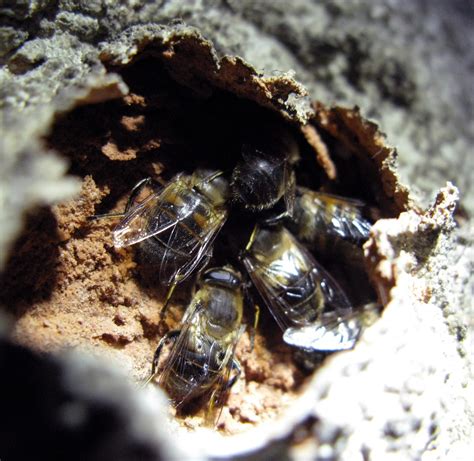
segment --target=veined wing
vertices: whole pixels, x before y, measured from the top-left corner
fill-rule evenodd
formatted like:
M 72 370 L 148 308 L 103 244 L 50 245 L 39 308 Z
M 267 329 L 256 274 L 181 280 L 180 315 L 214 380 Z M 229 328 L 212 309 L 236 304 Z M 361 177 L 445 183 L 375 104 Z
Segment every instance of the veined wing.
M 163 283 L 170 284 L 178 277 L 181 282 L 195 271 L 203 261 L 203 259 L 211 256 L 212 252 L 212 245 L 227 217 L 227 210 L 213 211 L 206 221 L 205 227 L 200 227 L 199 230 L 194 230 L 189 227 L 185 221 L 177 221 L 167 232 L 165 238 L 157 237 L 164 249 L 163 256 L 160 262 L 159 275 L 160 279 Z M 194 219 L 191 215 L 189 219 Z
M 113 234 L 114 238 L 114 245 L 117 247 L 129 246 L 166 231 L 176 223 L 176 219 L 182 220 L 191 215 L 193 211 L 192 207 L 187 208 L 183 207 L 180 210 L 179 218 L 169 212 L 164 205 L 172 202 L 175 198 L 187 185 L 177 178 L 159 193 L 152 193 L 135 207 L 133 207 L 116 227 Z
M 323 315 L 319 321 L 302 328 L 289 328 L 284 332 L 283 339 L 287 344 L 310 351 L 317 352 L 331 352 L 351 349 L 359 339 L 362 329 L 371 325 L 379 318 L 382 309 L 382 305 L 376 302 L 361 305 L 357 307 L 350 312 L 343 314 L 336 312 L 328 312 Z
M 352 305 L 348 297 L 343 289 L 336 280 L 313 256 L 304 246 L 299 243 L 298 244 L 299 249 L 307 265 L 311 268 L 310 270 L 315 281 L 321 289 L 325 300 L 323 315 L 326 315 L 333 312 L 340 316 L 350 315 L 352 312 Z
M 323 200 L 341 207 L 348 207 L 362 209 L 368 205 L 363 201 L 355 198 L 349 197 L 344 197 L 339 195 L 326 192 L 316 191 L 304 188 L 299 188 L 303 193 L 311 195 L 316 198 Z
M 344 291 L 330 274 L 319 264 L 303 246 L 294 240 L 294 245 L 289 248 L 281 254 L 279 259 L 267 265 L 253 263 L 247 255 L 243 261 L 255 286 L 265 300 L 272 314 L 283 331 L 291 327 L 298 328 L 303 327 L 287 314 L 299 306 L 289 303 L 291 296 L 295 299 L 299 298 L 304 302 L 308 302 L 310 298 L 318 295 L 319 289 L 325 299 L 321 314 L 334 311 L 337 315 L 347 315 L 351 310 L 351 304 Z
M 301 328 L 290 327 L 284 332 L 283 339 L 287 344 L 312 352 L 332 352 L 350 349 L 354 347 L 359 338 L 363 328 L 370 326 L 379 318 L 382 309 L 382 305 L 376 302 L 358 306 L 352 310 L 344 314 L 337 311 L 327 312 L 316 322 L 310 325 Z
M 243 263 L 255 287 L 262 297 L 279 326 L 284 332 L 291 324 L 284 311 L 289 307 L 280 297 L 281 293 L 287 288 L 281 282 L 273 283 L 272 274 L 266 273 L 265 275 L 265 267 L 256 261 L 252 261 L 250 256 L 243 257 Z
M 356 343 L 360 335 L 361 329 L 361 324 L 358 319 L 351 316 L 341 316 L 335 312 L 331 312 L 313 324 L 301 327 L 291 327 L 285 330 L 283 340 L 289 345 L 311 351 L 326 352 L 338 351 L 352 349 Z
M 368 238 L 369 232 L 372 225 L 368 219 L 364 217 L 363 211 L 367 206 L 364 202 L 357 200 L 305 189 L 301 189 L 302 193 L 299 199 L 304 201 L 314 215 L 314 219 L 322 223 L 322 226 L 318 226 L 322 231 L 324 227 L 330 232 L 338 236 L 343 239 L 351 241 L 355 243 L 361 243 Z
M 313 263 L 314 265 L 312 270 L 315 278 L 319 284 L 326 301 L 324 312 L 328 312 L 332 311 L 338 313 L 338 315 L 344 315 L 352 311 L 352 305 L 345 292 L 339 284 L 318 262 L 313 259 Z
M 200 367 L 195 351 L 190 350 L 190 344 L 193 339 L 196 318 L 205 307 L 201 302 L 195 302 L 190 307 L 191 311 L 186 312 L 184 321 L 179 335 L 173 345 L 169 355 L 159 376 L 158 383 L 165 389 L 172 385 L 176 378 L 182 380 L 182 385 L 188 387 L 188 391 L 177 396 L 169 396 L 177 409 L 182 405 L 197 392 L 207 375 L 195 373 L 189 378 L 190 369 L 195 365 L 198 370 Z M 172 390 L 168 389 L 172 395 Z
M 214 386 L 214 390 L 211 395 L 208 410 L 206 414 L 206 425 L 217 427 L 223 408 L 232 384 L 230 384 L 232 379 L 231 376 L 236 348 L 241 336 L 245 330 L 245 325 L 241 325 L 232 343 L 226 349 L 224 358 L 221 364 L 221 371 L 217 380 Z M 238 372 L 237 379 L 240 375 L 240 369 Z

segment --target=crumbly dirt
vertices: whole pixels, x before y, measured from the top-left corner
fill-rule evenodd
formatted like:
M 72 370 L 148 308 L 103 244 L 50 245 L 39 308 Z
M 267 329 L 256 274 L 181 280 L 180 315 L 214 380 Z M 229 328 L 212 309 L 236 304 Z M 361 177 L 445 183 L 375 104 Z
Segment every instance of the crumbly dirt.
M 10 306 L 16 318 L 14 337 L 18 342 L 44 352 L 57 351 L 66 348 L 79 348 L 98 355 L 109 357 L 127 369 L 131 379 L 139 383 L 147 377 L 156 345 L 164 331 L 177 327 L 184 308 L 181 304 L 171 308 L 166 320 L 167 327 L 160 326 L 159 315 L 165 292 L 161 289 L 146 285 L 146 280 L 140 274 L 133 249 L 115 249 L 112 242 L 113 219 L 90 222 L 86 219 L 94 213 L 94 208 L 107 193 L 97 186 L 91 176 L 85 176 L 81 192 L 77 199 L 45 211 L 38 226 L 19 242 L 8 266 L 10 277 L 1 280 L 6 289 L 4 296 L 10 298 Z M 232 391 L 227 406 L 220 419 L 220 428 L 227 433 L 239 432 L 274 416 L 283 410 L 293 399 L 304 375 L 292 361 L 291 352 L 277 337 L 268 339 L 261 333 L 257 333 L 254 350 L 250 348 L 249 336 L 246 332 L 240 340 L 236 355 L 241 363 L 243 371 L 242 377 Z M 184 424 L 190 428 L 203 424 L 203 410 L 184 419 Z M 52 236 L 49 220 L 56 223 L 56 235 Z M 25 288 L 26 280 L 35 280 L 34 285 Z M 125 197 L 117 203 L 118 210 L 124 206 Z M 191 289 L 190 283 L 182 291 Z
M 264 117 L 272 124 L 275 116 L 268 111 L 222 93 L 209 102 L 209 112 L 205 114 L 203 102 L 173 83 L 163 71 L 149 63 L 138 64 L 138 77 L 125 69 L 124 75 L 133 91 L 121 100 L 78 108 L 58 121 L 46 143 L 71 161 L 70 172 L 83 178 L 80 196 L 63 204 L 39 211 L 28 217 L 23 235 L 17 241 L 1 280 L 2 300 L 15 318 L 14 337 L 18 342 L 37 350 L 47 352 L 76 348 L 114 360 L 128 371 L 131 380 L 140 383 L 148 376 L 154 351 L 161 337 L 167 330 L 177 327 L 193 288 L 193 280 L 183 284 L 176 290 L 175 303 L 166 317 L 166 326 L 160 323 L 160 312 L 166 289 L 160 286 L 149 264 L 142 268 L 140 252 L 132 247 L 118 249 L 113 246 L 112 233 L 117 219 L 89 220 L 91 215 L 123 210 L 130 190 L 137 181 L 146 176 L 157 178 L 162 173 L 167 180 L 182 169 L 191 171 L 197 166 L 227 167 L 242 140 L 242 131 L 250 131 L 242 114 L 250 111 L 251 117 Z M 264 315 L 255 339 L 255 347 L 251 351 L 248 331 L 241 337 L 236 354 L 242 366 L 242 377 L 234 387 L 220 419 L 220 429 L 227 434 L 240 432 L 280 413 L 296 395 L 305 375 L 293 361 L 291 351 L 282 341 L 272 320 Z M 184 426 L 193 427 L 203 424 L 204 408 L 183 419 Z M 224 124 L 221 118 L 230 100 L 238 107 Z M 224 242 L 215 262 L 220 264 L 233 247 Z M 146 70 L 154 70 L 159 85 L 151 86 Z M 213 138 L 211 126 L 220 124 L 224 131 Z M 247 323 L 253 323 L 253 312 L 245 312 Z
M 88 220 L 91 215 L 124 210 L 129 192 L 135 183 L 145 177 L 168 180 L 179 171 L 192 171 L 196 166 L 218 168 L 228 173 L 239 157 L 242 143 L 254 140 L 263 132 L 281 124 L 274 113 L 218 89 L 206 99 L 175 83 L 163 69 L 153 61 L 147 59 L 120 70 L 131 92 L 122 99 L 78 108 L 59 119 L 45 143 L 71 161 L 70 172 L 82 178 L 82 190 L 76 199 L 48 209 L 42 209 L 27 218 L 24 233 L 17 241 L 1 280 L 2 290 L 0 302 L 7 306 L 15 319 L 14 336 L 18 342 L 46 353 L 74 347 L 109 358 L 128 371 L 131 380 L 140 383 L 148 376 L 154 351 L 162 334 L 178 325 L 193 288 L 193 280 L 179 286 L 164 327 L 160 322 L 160 312 L 165 292 L 154 276 L 153 265 L 146 264 L 139 251 L 132 247 L 118 249 L 113 246 L 112 233 L 117 219 Z M 224 433 L 233 434 L 275 417 L 283 411 L 299 393 L 307 375 L 294 362 L 290 348 L 283 343 L 279 329 L 267 313 L 263 312 L 252 351 L 248 332 L 244 333 L 235 353 L 242 366 L 242 375 L 232 390 L 219 421 L 219 427 Z M 286 123 L 286 129 L 293 130 L 300 147 L 302 159 L 297 169 L 298 182 L 317 188 L 337 177 L 336 168 L 328 153 L 335 141 L 326 133 L 323 140 L 312 125 L 301 131 Z M 233 211 L 215 246 L 215 264 L 238 263 L 237 255 L 253 225 L 254 217 Z M 371 201 L 370 190 L 345 183 L 338 178 L 344 192 Z M 183 419 L 183 424 L 191 428 L 203 424 L 203 408 Z M 250 307 L 243 318 L 250 325 L 254 319 Z M 337 171 L 344 171 L 343 160 L 338 159 Z M 314 150 L 324 167 L 325 173 L 317 164 Z
M 160 325 L 159 315 L 164 295 L 164 290 L 146 284 L 146 279 L 140 275 L 133 248 L 115 249 L 112 243 L 113 220 L 87 221 L 94 212 L 94 208 L 107 194 L 106 189 L 97 186 L 91 176 L 85 176 L 79 198 L 47 211 L 39 228 L 25 236 L 25 241 L 17 244 L 17 251 L 10 261 L 8 273 L 13 276 L 3 280 L 12 301 L 10 305 L 16 318 L 14 336 L 17 341 L 35 349 L 47 352 L 70 348 L 79 348 L 103 356 L 107 356 L 128 369 L 131 379 L 139 383 L 147 377 L 156 345 L 164 331 L 177 327 L 184 307 L 179 305 L 170 309 L 165 328 Z M 290 349 L 278 339 L 278 334 L 269 339 L 258 330 L 254 350 L 250 348 L 249 334 L 245 333 L 239 343 L 236 354 L 243 368 L 242 378 L 233 389 L 220 421 L 220 429 L 227 433 L 239 432 L 280 413 L 294 398 L 305 376 L 293 362 Z M 183 420 L 187 427 L 202 425 L 204 416 L 202 411 Z M 56 221 L 56 234 L 53 239 L 49 234 L 48 219 Z M 24 291 L 25 276 L 35 281 L 35 285 Z M 124 207 L 125 197 L 117 203 L 118 210 Z M 54 258 L 50 263 L 44 264 L 45 259 Z M 190 283 L 183 290 L 191 290 Z M 52 238 L 45 244 L 42 240 Z

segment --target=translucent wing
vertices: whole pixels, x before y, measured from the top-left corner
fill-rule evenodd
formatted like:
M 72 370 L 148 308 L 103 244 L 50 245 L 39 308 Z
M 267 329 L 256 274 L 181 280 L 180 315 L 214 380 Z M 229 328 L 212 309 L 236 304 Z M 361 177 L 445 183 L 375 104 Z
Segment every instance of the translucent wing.
M 166 187 L 159 193 L 152 193 L 145 199 L 136 206 L 131 209 L 116 227 L 114 231 L 114 246 L 119 247 L 130 246 L 151 237 L 159 234 L 165 231 L 174 225 L 177 219 L 181 221 L 185 219 L 193 213 L 193 206 L 182 206 L 175 213 L 171 213 L 169 208 L 163 205 L 176 202 L 176 198 L 182 190 L 188 187 L 185 181 L 178 176 Z
M 298 199 L 303 210 L 314 219 L 314 225 L 316 229 L 349 241 L 358 244 L 362 244 L 368 237 L 372 223 L 364 216 L 363 212 L 367 205 L 363 202 L 358 200 L 346 198 L 330 194 L 300 188 Z
M 198 393 L 202 385 L 209 377 L 203 370 L 201 366 L 193 366 L 197 363 L 195 351 L 190 349 L 190 344 L 193 340 L 194 331 L 193 330 L 197 317 L 204 307 L 199 301 L 191 304 L 186 312 L 182 327 L 179 335 L 172 346 L 170 353 L 160 374 L 157 382 L 170 393 L 170 398 L 177 409 Z M 178 383 L 180 385 L 179 389 L 172 388 Z
M 212 245 L 227 217 L 227 212 L 224 210 L 219 210 L 213 211 L 211 209 L 209 214 L 206 218 L 204 226 L 197 229 L 193 230 L 187 225 L 186 221 L 178 221 L 166 229 L 160 234 L 155 235 L 156 240 L 161 244 L 163 251 L 159 268 L 159 278 L 163 283 L 170 284 L 178 278 L 182 281 L 208 260 L 212 255 Z
M 206 425 L 217 427 L 225 402 L 227 399 L 230 389 L 235 382 L 231 375 L 233 367 L 235 352 L 238 342 L 245 329 L 245 325 L 242 325 L 236 334 L 233 342 L 226 349 L 224 358 L 221 365 L 221 371 L 218 378 L 215 383 L 213 392 L 210 396 L 209 406 L 206 415 Z M 240 375 L 240 368 L 235 379 L 236 380 Z
M 342 315 L 336 312 L 325 313 L 317 323 L 300 328 L 289 327 L 284 333 L 283 338 L 287 344 L 312 352 L 331 352 L 351 349 L 354 347 L 360 336 L 362 329 L 373 324 L 380 315 L 382 307 L 379 303 L 375 302 L 359 306 L 346 314 Z
M 352 305 L 345 292 L 339 284 L 309 253 L 306 256 L 312 260 L 313 272 L 314 276 L 319 282 L 322 291 L 327 302 L 325 312 L 332 311 L 345 315 L 352 311 Z
M 361 330 L 361 325 L 358 319 L 343 317 L 334 312 L 322 317 L 321 322 L 316 322 L 310 325 L 299 327 L 291 327 L 284 331 L 283 340 L 289 345 L 311 351 L 326 352 L 338 351 L 352 349 L 355 345 L 359 337 Z
M 303 303 L 316 306 L 318 302 L 312 302 L 314 297 L 318 296 L 322 297 L 323 305 L 318 307 L 318 312 L 305 312 L 307 318 L 324 315 L 334 312 L 338 316 L 346 315 L 351 312 L 351 304 L 344 291 L 334 279 L 311 255 L 304 247 L 291 237 L 292 244 L 282 250 L 279 258 L 267 264 L 262 264 L 248 254 L 243 261 L 255 286 L 266 303 L 280 327 L 284 331 L 291 327 L 300 328 L 309 324 L 297 311 Z M 285 236 L 291 236 L 288 231 Z

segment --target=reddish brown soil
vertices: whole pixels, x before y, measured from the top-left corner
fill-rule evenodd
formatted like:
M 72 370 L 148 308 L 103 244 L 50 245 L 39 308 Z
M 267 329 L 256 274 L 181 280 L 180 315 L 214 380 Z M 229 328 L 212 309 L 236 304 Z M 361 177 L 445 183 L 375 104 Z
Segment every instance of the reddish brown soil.
M 70 161 L 70 173 L 82 178 L 82 190 L 75 199 L 49 209 L 38 210 L 26 219 L 24 233 L 17 241 L 0 281 L 0 301 L 15 319 L 14 336 L 17 341 L 34 349 L 47 352 L 76 348 L 111 359 L 128 372 L 131 380 L 139 384 L 149 375 L 154 350 L 166 330 L 178 327 L 185 307 L 192 294 L 193 280 L 178 286 L 164 325 L 160 323 L 160 313 L 165 293 L 156 278 L 153 264 L 146 263 L 134 246 L 119 250 L 113 246 L 112 232 L 117 221 L 113 219 L 89 220 L 90 215 L 122 211 L 133 186 L 144 177 L 167 181 L 180 171 L 191 172 L 197 167 L 220 169 L 228 174 L 240 157 L 242 145 L 278 131 L 283 123 L 286 130 L 292 130 L 300 148 L 301 158 L 296 171 L 299 184 L 331 191 L 334 183 L 340 188 L 334 192 L 370 200 L 387 191 L 383 198 L 394 209 L 393 193 L 388 180 L 380 184 L 376 163 L 363 158 L 364 152 L 379 152 L 381 143 L 374 128 L 361 122 L 358 113 L 352 113 L 349 122 L 337 112 L 325 112 L 320 107 L 318 123 L 299 129 L 279 120 L 275 113 L 220 90 L 213 90 L 204 96 L 176 84 L 156 61 L 147 59 L 120 70 L 131 92 L 122 99 L 78 108 L 58 119 L 45 143 Z M 222 413 L 219 426 L 223 432 L 230 434 L 245 430 L 265 420 L 274 419 L 296 396 L 305 380 L 305 375 L 294 362 L 291 350 L 282 341 L 280 331 L 268 313 L 263 311 L 252 351 L 248 331 L 241 337 L 236 353 L 244 372 L 233 388 Z M 246 243 L 255 218 L 232 209 L 230 217 L 215 244 L 213 265 L 238 264 L 238 252 Z M 205 402 L 182 421 L 185 426 L 194 427 L 203 423 Z M 248 325 L 253 323 L 253 310 L 248 306 L 243 319 Z M 349 135 L 353 123 L 363 135 L 357 137 Z M 331 157 L 331 151 L 348 150 L 340 157 Z M 365 178 L 371 175 L 377 179 L 370 183 Z M 326 132 L 316 132 L 316 124 Z M 334 135 L 342 138 L 340 145 Z
M 275 117 L 266 111 L 224 94 L 210 100 L 208 113 L 202 102 L 177 86 L 159 69 L 152 67 L 160 84 L 153 86 L 145 72 L 128 70 L 124 74 L 133 92 L 122 100 L 78 108 L 58 121 L 46 143 L 71 161 L 71 173 L 83 178 L 81 194 L 71 201 L 36 213 L 28 218 L 24 234 L 17 242 L 1 281 L 2 293 L 0 301 L 15 317 L 14 336 L 17 341 L 34 349 L 47 352 L 76 348 L 111 359 L 128 372 L 131 380 L 139 383 L 147 377 L 155 348 L 166 329 L 177 327 L 192 289 L 192 281 L 179 286 L 175 298 L 177 303 L 166 318 L 167 328 L 160 326 L 159 319 L 164 293 L 149 268 L 144 270 L 134 248 L 117 249 L 113 247 L 112 232 L 117 221 L 113 219 L 87 220 L 92 214 L 123 210 L 130 190 L 136 181 L 146 176 L 157 177 L 161 172 L 168 179 L 182 168 L 190 170 L 199 165 L 225 168 L 239 148 L 243 126 L 252 122 L 242 118 L 243 111 L 253 117 L 266 117 L 271 121 Z M 256 337 L 255 348 L 251 351 L 248 332 L 241 338 L 236 354 L 242 365 L 243 375 L 233 389 L 220 420 L 220 428 L 227 433 L 234 433 L 250 427 L 281 412 L 295 396 L 305 376 L 294 363 L 289 348 L 281 342 L 279 329 L 265 314 Z M 202 410 L 184 420 L 184 424 L 192 427 L 202 423 Z M 235 102 L 236 108 L 224 123 L 220 113 Z M 252 322 L 252 311 L 245 315 Z M 218 263 L 226 259 L 218 254 Z

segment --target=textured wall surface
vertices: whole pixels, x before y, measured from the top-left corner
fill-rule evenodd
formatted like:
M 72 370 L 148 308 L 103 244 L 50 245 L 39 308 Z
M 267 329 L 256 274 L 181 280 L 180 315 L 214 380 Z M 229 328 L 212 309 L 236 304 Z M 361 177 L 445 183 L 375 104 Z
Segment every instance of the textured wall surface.
M 164 42 L 172 38 L 168 24 L 181 18 L 173 27 L 190 34 L 198 33 L 210 40 L 218 57 L 238 55 L 255 68 L 270 90 L 273 76 L 302 83 L 312 100 L 360 107 L 363 115 L 376 121 L 398 151 L 401 177 L 424 207 L 434 202 L 437 190 L 451 180 L 460 190 L 459 229 L 453 230 L 452 212 L 457 193 L 450 185 L 439 195 L 435 205 L 422 216 L 409 210 L 397 222 L 381 221 L 375 228 L 374 246 L 391 262 L 387 279 L 396 279 L 390 307 L 353 353 L 335 357 L 312 384 L 302 404 L 306 411 L 290 416 L 279 428 L 262 428 L 261 439 L 270 454 L 285 449 L 290 457 L 301 459 L 467 459 L 473 424 L 472 377 L 473 258 L 471 217 L 474 212 L 473 92 L 472 73 L 474 62 L 473 6 L 469 1 L 334 0 L 282 2 L 278 1 L 136 1 L 24 0 L 0 5 L 0 180 L 0 264 L 5 264 L 10 246 L 22 228 L 26 210 L 68 199 L 80 190 L 79 180 L 66 174 L 68 161 L 47 149 L 42 138 L 50 133 L 55 117 L 77 105 L 103 101 L 126 94 L 127 87 L 119 75 L 107 72 L 106 65 L 123 63 L 145 36 L 156 35 Z M 292 83 L 296 100 L 272 101 L 276 109 L 290 117 L 304 119 L 308 108 L 302 87 Z M 308 419 L 319 421 L 296 448 L 289 445 L 288 434 Z M 87 381 L 88 372 L 73 361 L 68 365 Z M 229 85 L 225 72 L 215 78 L 214 85 Z M 10 368 L 2 350 L 13 353 L 2 346 L 0 367 Z M 419 293 L 411 305 L 407 305 L 406 292 Z M 159 456 L 160 447 L 154 446 L 146 437 L 150 452 Z M 132 390 L 118 390 L 117 397 L 129 393 L 131 402 L 135 398 Z M 20 364 L 25 353 L 16 351 Z M 315 398 L 319 405 L 309 409 Z

